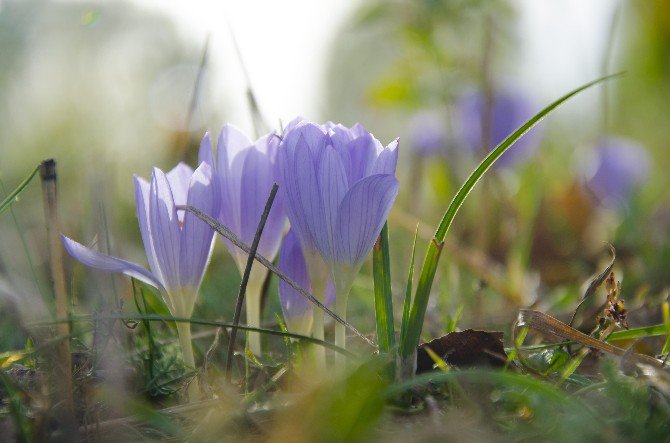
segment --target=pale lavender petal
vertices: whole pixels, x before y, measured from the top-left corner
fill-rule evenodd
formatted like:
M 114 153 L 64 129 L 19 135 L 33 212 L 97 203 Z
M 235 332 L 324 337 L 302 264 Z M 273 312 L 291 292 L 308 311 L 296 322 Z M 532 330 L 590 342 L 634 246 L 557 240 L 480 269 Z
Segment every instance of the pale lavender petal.
M 297 141 L 292 140 L 292 134 L 296 134 L 297 129 L 287 135 L 279 152 L 279 184 L 284 203 L 284 208 L 291 224 L 303 246 L 312 250 L 316 249 L 316 242 L 310 227 L 318 223 L 321 212 L 321 198 L 318 191 L 318 185 L 315 172 L 315 165 L 305 138 L 300 135 Z
M 323 212 L 322 222 L 313 227 L 318 247 L 324 260 L 331 263 L 335 258 L 335 244 L 338 240 L 335 236 L 336 225 L 339 206 L 348 189 L 348 179 L 343 165 L 338 154 L 334 148 L 327 146 L 323 155 L 322 155 L 317 174 L 318 185 L 321 196 Z
M 92 268 L 104 271 L 113 272 L 119 272 L 148 284 L 162 291 L 164 290 L 163 286 L 159 280 L 147 270 L 140 266 L 129 261 L 106 255 L 88 248 L 77 242 L 61 234 L 62 241 L 67 252 L 74 258 L 83 264 Z
M 210 132 L 208 130 L 203 137 L 201 141 L 199 150 L 198 155 L 198 164 L 207 163 L 214 171 L 216 167 L 214 160 L 214 155 Z
M 158 263 L 152 237 L 151 231 L 149 211 L 150 191 L 150 184 L 145 180 L 140 177 L 136 176 L 134 178 L 136 205 L 137 216 L 141 234 L 147 257 L 151 271 L 159 281 L 164 282 L 161 269 Z
M 359 265 L 366 258 L 382 228 L 398 192 L 398 181 L 394 176 L 380 174 L 366 177 L 354 185 L 345 196 L 340 206 L 337 223 L 338 253 L 337 262 L 354 266 Z
M 246 135 L 235 126 L 227 123 L 221 130 L 217 146 L 217 154 L 218 170 L 221 171 L 230 169 L 233 161 L 237 155 L 253 145 L 253 144 Z
M 349 173 L 349 180 L 350 186 L 369 175 L 375 162 L 380 144 L 371 134 L 365 134 L 349 143 L 349 151 L 351 159 L 351 167 Z
M 310 321 L 312 314 L 313 307 L 311 302 L 281 279 L 278 285 L 281 306 L 288 329 L 292 332 L 305 334 L 309 334 L 309 330 L 311 325 Z M 301 287 L 310 293 L 312 289 L 308 274 L 306 263 L 299 240 L 292 228 L 288 233 L 282 244 L 279 260 L 279 269 L 292 279 Z
M 186 212 L 180 238 L 180 273 L 179 280 L 182 287 L 197 289 L 200 285 L 210 255 L 214 231 L 210 227 L 191 212 Z M 213 217 L 218 213 L 218 189 L 213 180 L 213 171 L 207 163 L 202 163 L 194 173 L 189 186 L 188 199 L 188 205 L 195 207 Z
M 275 168 L 268 156 L 255 148 L 251 148 L 245 159 L 243 169 L 241 191 L 243 198 L 239 209 L 241 221 L 241 230 L 240 235 L 243 241 L 249 244 L 253 241 L 256 231 L 275 180 Z M 277 254 L 283 231 L 284 219 L 281 198 L 279 194 L 275 199 L 262 234 L 258 249 L 261 254 L 272 260 Z
M 193 174 L 193 169 L 185 163 L 181 162 L 166 174 L 166 177 L 170 185 L 174 199 L 175 205 L 185 205 L 187 201 L 188 190 L 190 181 Z
M 170 185 L 164 173 L 159 168 L 154 168 L 152 175 L 149 200 L 151 234 L 158 264 L 164 279 L 164 284 L 167 290 L 171 291 L 180 286 L 179 280 L 180 229 L 173 197 Z
M 242 194 L 242 176 L 245 159 L 253 144 L 245 135 L 232 125 L 226 125 L 222 130 L 219 139 L 217 150 L 217 172 L 220 183 L 220 196 L 221 200 L 220 221 L 237 235 L 241 235 L 242 225 L 240 213 Z
M 396 169 L 398 157 L 398 138 L 392 142 L 384 149 L 380 153 L 377 158 L 371 172 L 371 175 L 378 174 L 389 174 L 394 175 Z
M 309 147 L 311 155 L 317 165 L 322 152 L 327 143 L 330 139 L 323 129 L 319 126 L 313 123 L 303 121 L 303 122 L 298 123 L 294 129 L 286 133 L 282 143 L 286 149 L 295 150 L 297 145 L 301 138 L 304 139 L 304 144 Z

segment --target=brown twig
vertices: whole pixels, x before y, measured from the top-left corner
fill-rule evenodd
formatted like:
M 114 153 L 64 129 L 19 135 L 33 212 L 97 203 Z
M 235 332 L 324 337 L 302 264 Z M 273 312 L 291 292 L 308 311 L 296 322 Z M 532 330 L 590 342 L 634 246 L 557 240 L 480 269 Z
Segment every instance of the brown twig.
M 238 325 L 244 300 L 247 285 L 250 275 L 251 270 L 263 230 L 268 216 L 275 198 L 278 188 L 277 184 L 273 184 L 270 194 L 268 198 L 254 237 L 249 253 L 238 295 L 233 321 L 233 325 Z M 229 383 L 232 377 L 232 360 L 237 332 L 237 328 L 233 328 L 230 335 L 230 339 L 227 353 L 226 366 L 226 378 Z
M 60 231 L 57 202 L 57 185 L 56 162 L 52 158 L 42 162 L 40 169 L 40 177 L 42 185 L 43 203 L 45 215 L 50 271 L 55 299 L 55 311 L 57 318 L 68 318 L 68 301 L 63 264 L 63 247 L 59 235 Z M 74 408 L 70 340 L 62 340 L 57 345 L 53 377 L 56 382 L 52 385 L 57 387 L 56 402 L 62 402 L 63 409 L 60 417 L 65 431 L 74 438 L 76 429 L 76 422 Z M 70 336 L 70 323 L 63 323 L 56 326 L 57 334 L 61 336 Z

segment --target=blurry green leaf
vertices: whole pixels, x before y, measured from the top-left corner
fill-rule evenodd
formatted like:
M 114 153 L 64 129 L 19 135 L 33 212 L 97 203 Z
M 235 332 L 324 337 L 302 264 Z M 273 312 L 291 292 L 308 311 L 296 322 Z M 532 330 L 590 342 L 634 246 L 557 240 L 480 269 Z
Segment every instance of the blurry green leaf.
M 413 240 L 412 249 L 405 295 L 402 318 L 400 336 L 400 342 L 402 343 L 405 339 L 409 322 L 413 285 L 414 267 L 416 247 L 419 225 L 417 224 Z
M 374 285 L 377 340 L 380 352 L 387 353 L 391 351 L 395 345 L 395 338 L 393 305 L 391 285 L 389 245 L 388 232 L 388 224 L 385 223 L 373 249 L 373 271 Z

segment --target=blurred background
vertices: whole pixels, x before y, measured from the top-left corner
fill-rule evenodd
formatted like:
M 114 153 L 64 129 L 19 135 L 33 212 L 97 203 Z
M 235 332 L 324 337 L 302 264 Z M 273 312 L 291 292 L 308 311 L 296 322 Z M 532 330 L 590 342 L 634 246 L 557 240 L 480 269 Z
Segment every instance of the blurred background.
M 661 0 L 639 1 L 428 0 L 274 1 L 217 2 L 0 0 L 0 196 L 12 190 L 43 158 L 58 160 L 61 223 L 65 234 L 121 257 L 146 264 L 135 215 L 132 175 L 149 176 L 152 165 L 167 170 L 181 160 L 194 164 L 201 135 L 230 121 L 252 135 L 260 128 L 276 130 L 299 114 L 316 121 L 360 122 L 385 144 L 400 136 L 400 194 L 389 220 L 396 308 L 401 305 L 415 227 L 419 224 L 418 258 L 458 186 L 491 148 L 539 110 L 568 91 L 605 74 L 625 71 L 625 75 L 573 98 L 523 138 L 476 188 L 455 221 L 439 268 L 424 336 L 442 335 L 460 316 L 459 327 L 509 327 L 519 307 L 532 306 L 565 318 L 580 298 L 585 281 L 609 262 L 607 242 L 618 249 L 617 276 L 621 279 L 632 326 L 660 320 L 658 305 L 666 299 L 670 277 L 670 200 L 668 196 L 670 83 L 670 6 Z M 0 344 L 23 347 L 27 335 L 17 334 L 27 320 L 46 315 L 52 307 L 46 272 L 45 234 L 39 185 L 35 182 L 0 220 Z M 132 305 L 129 280 L 92 272 L 67 259 L 75 312 L 106 311 Z M 218 245 L 194 317 L 230 319 L 240 278 L 231 259 Z M 366 265 L 353 290 L 349 318 L 362 332 L 374 330 L 372 280 Z M 274 280 L 271 285 L 264 319 L 271 324 L 279 311 Z M 250 112 L 248 88 L 252 89 L 263 121 Z M 597 303 L 583 317 L 592 320 Z

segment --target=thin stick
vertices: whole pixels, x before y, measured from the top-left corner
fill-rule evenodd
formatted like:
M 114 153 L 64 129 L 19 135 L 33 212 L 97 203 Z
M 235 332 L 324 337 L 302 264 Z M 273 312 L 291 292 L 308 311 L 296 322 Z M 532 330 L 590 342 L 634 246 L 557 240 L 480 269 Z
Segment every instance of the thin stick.
M 242 280 L 240 286 L 233 320 L 233 324 L 238 326 L 245 294 L 251 270 L 262 233 L 276 195 L 278 188 L 277 184 L 274 183 L 268 198 L 254 237 L 248 257 Z M 231 382 L 232 372 L 232 360 L 237 331 L 235 327 L 231 332 L 227 354 L 226 365 L 226 377 L 228 382 Z
M 42 185 L 43 203 L 45 215 L 51 277 L 55 296 L 55 309 L 57 318 L 68 318 L 68 301 L 63 264 L 63 247 L 59 235 L 60 231 L 57 206 L 57 184 L 56 163 L 52 158 L 41 162 L 40 177 Z M 59 382 L 53 385 L 57 387 L 57 401 L 63 404 L 62 418 L 64 429 L 70 435 L 75 435 L 76 427 L 74 408 L 70 340 L 62 340 L 57 345 L 55 358 L 57 362 L 54 366 L 54 378 Z M 70 324 L 67 322 L 57 325 L 56 329 L 59 336 L 70 336 Z
M 267 259 L 260 254 L 256 253 L 254 258 L 284 281 L 301 295 L 309 300 L 319 308 L 339 323 L 344 325 L 354 334 L 359 337 L 372 347 L 377 348 L 377 345 L 371 340 L 363 335 L 354 327 L 332 311 L 288 276 L 282 272 Z M 197 216 L 220 234 L 226 238 L 243 251 L 251 255 L 251 248 L 243 242 L 233 233 L 226 227 L 202 211 L 190 205 L 177 205 L 177 209 L 189 211 Z

